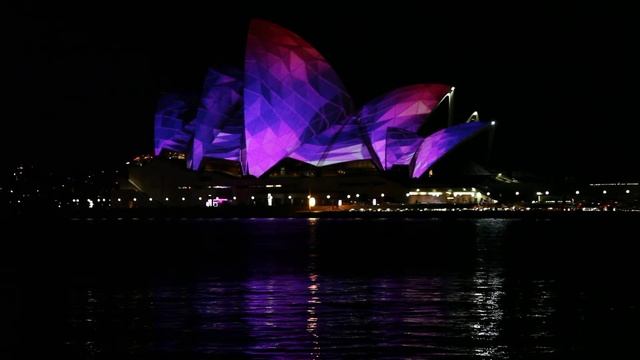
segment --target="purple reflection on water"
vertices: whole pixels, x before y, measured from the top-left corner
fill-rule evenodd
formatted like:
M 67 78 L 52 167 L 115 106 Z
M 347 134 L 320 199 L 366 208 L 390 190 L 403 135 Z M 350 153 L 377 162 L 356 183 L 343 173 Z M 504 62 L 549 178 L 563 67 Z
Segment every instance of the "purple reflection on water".
M 274 275 L 266 278 L 251 279 L 245 283 L 246 289 L 245 308 L 246 320 L 249 326 L 249 333 L 256 341 L 247 352 L 252 355 L 263 354 L 272 352 L 276 353 L 309 354 L 313 346 L 313 339 L 307 330 L 309 318 L 308 309 L 309 295 L 307 291 L 308 279 L 302 276 L 280 275 Z

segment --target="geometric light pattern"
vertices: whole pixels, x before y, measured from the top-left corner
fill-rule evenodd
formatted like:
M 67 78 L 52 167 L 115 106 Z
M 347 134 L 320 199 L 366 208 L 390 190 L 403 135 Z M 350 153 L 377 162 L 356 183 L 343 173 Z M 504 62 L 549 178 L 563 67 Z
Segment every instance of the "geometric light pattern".
M 411 177 L 419 177 L 450 150 L 486 127 L 485 123 L 471 122 L 440 130 L 425 138 L 417 133 L 436 107 L 450 94 L 451 87 L 438 84 L 419 84 L 396 89 L 368 103 L 359 111 L 355 111 L 350 97 L 336 73 L 318 51 L 297 35 L 279 26 L 263 20 L 253 20 L 250 25 L 246 49 L 244 70 L 209 71 L 206 78 L 200 104 L 194 119 L 188 119 L 192 101 L 187 97 L 169 94 L 160 100 L 155 120 L 155 151 L 157 155 L 164 149 L 188 153 L 188 167 L 197 171 L 205 158 L 223 159 L 239 162 L 245 175 L 261 176 L 281 160 L 288 157 L 317 166 L 325 166 L 357 160 L 370 160 L 381 170 L 387 170 L 396 165 L 409 165 Z
M 244 147 L 243 141 L 244 131 L 242 113 L 242 84 L 240 71 L 229 70 L 224 73 L 210 69 L 207 74 L 200 106 L 195 119 L 191 124 L 194 130 L 194 137 L 192 146 L 190 167 L 195 170 L 199 170 L 203 157 L 240 161 L 241 157 L 241 151 Z
M 488 127 L 487 123 L 477 122 L 469 122 L 442 129 L 425 138 L 420 145 L 413 159 L 413 163 L 411 167 L 411 174 L 413 178 L 419 178 L 441 158 L 455 147 L 467 140 L 476 135 L 482 130 Z
M 415 132 L 409 131 L 401 128 L 389 127 L 387 130 L 386 149 L 385 156 L 385 169 L 389 169 L 394 165 L 409 165 L 417 149 L 424 139 Z
M 180 152 L 187 152 L 192 136 L 190 129 L 186 128 L 185 114 L 191 109 L 190 98 L 179 94 L 166 94 L 160 98 L 155 116 L 154 131 L 154 155 L 158 155 L 164 150 Z
M 286 157 L 308 140 L 320 134 L 333 124 L 340 123 L 347 118 L 351 108 L 351 100 L 337 75 L 320 53 L 297 35 L 275 24 L 261 20 L 253 20 L 250 26 L 245 57 L 244 118 L 248 173 L 257 176 L 261 175 L 282 159 Z
M 377 157 L 376 161 L 381 169 L 387 170 L 396 164 L 387 161 L 387 129 L 391 127 L 415 133 L 424 122 L 426 117 L 431 113 L 450 90 L 449 86 L 437 84 L 420 84 L 401 88 L 393 91 L 366 104 L 359 115 L 361 124 L 365 127 L 373 150 Z
M 325 166 L 357 160 L 368 160 L 372 158 L 366 143 L 366 137 L 356 117 L 351 117 L 344 120 L 342 124 L 338 123 L 331 126 L 319 135 L 310 139 L 304 144 L 297 149 L 289 157 L 298 160 L 303 161 L 315 166 Z

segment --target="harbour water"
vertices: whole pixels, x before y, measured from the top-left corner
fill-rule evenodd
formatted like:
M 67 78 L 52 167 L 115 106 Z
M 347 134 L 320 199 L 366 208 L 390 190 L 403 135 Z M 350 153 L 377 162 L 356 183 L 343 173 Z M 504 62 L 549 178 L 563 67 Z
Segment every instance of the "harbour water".
M 634 245 L 638 226 L 634 218 L 609 216 L 600 218 L 508 219 L 148 219 L 43 221 L 38 219 L 4 222 L 0 270 L 1 359 L 61 356 L 66 359 L 118 358 L 297 359 L 566 358 L 599 355 L 610 357 L 633 350 L 638 337 L 637 256 Z

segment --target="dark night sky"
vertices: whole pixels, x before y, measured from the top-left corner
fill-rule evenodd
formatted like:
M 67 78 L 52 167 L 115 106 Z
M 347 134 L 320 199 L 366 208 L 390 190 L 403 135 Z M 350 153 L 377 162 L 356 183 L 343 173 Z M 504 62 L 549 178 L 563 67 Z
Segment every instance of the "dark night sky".
M 471 7 L 461 4 L 435 6 L 428 1 L 419 6 L 395 0 L 383 6 L 360 2 L 367 10 L 344 10 L 344 2 L 268 6 L 234 1 L 232 6 L 218 7 L 217 2 L 174 1 L 171 5 L 106 2 L 101 5 L 47 5 L 25 4 L 9 12 L 9 29 L 5 55 L 9 61 L 8 82 L 9 102 L 4 121 L 3 162 L 26 160 L 64 168 L 86 168 L 89 158 L 101 162 L 118 162 L 152 150 L 153 112 L 160 92 L 176 90 L 199 91 L 207 66 L 242 65 L 247 25 L 252 16 L 271 20 L 299 34 L 322 52 L 337 71 L 358 105 L 397 87 L 420 82 L 442 82 L 456 85 L 457 116 L 466 118 L 476 108 L 484 120 L 496 119 L 495 165 L 507 168 L 591 176 L 638 177 L 637 110 L 631 108 L 638 97 L 637 38 L 632 29 L 632 10 L 603 7 L 584 8 L 580 5 L 487 5 Z

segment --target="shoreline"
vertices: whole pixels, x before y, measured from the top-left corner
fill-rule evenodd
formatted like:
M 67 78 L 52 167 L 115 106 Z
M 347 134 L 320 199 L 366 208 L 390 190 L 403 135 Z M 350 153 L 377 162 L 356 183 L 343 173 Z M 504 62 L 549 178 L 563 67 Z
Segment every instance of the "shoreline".
M 287 209 L 255 209 L 239 208 L 235 209 L 213 208 L 204 209 L 196 208 L 169 208 L 139 209 L 88 209 L 76 210 L 42 209 L 17 212 L 6 214 L 1 218 L 6 221 L 46 217 L 49 220 L 91 221 L 96 220 L 177 220 L 241 219 L 293 219 L 297 218 L 350 219 L 455 219 L 511 218 L 516 219 L 580 218 L 599 218 L 640 217 L 640 210 L 592 211 L 530 210 L 484 210 L 452 209 L 447 211 L 435 210 L 421 211 L 417 210 L 399 211 L 337 211 L 295 211 Z

